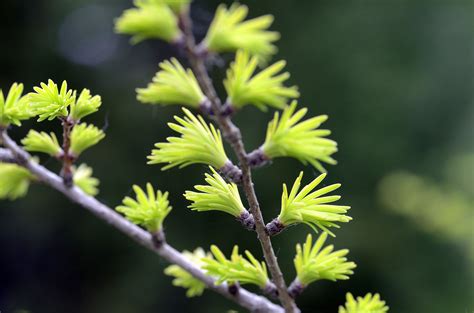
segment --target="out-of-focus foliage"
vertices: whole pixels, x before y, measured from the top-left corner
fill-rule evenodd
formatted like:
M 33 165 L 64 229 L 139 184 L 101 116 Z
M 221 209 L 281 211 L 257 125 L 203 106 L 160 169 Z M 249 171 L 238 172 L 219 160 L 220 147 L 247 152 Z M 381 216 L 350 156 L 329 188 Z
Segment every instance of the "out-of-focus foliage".
M 21 121 L 30 118 L 32 114 L 28 101 L 28 97 L 22 96 L 24 86 L 23 84 L 13 83 L 8 93 L 4 95 L 3 91 L 4 90 L 0 89 L 0 127 L 5 127 L 9 125 L 9 124 L 13 124 L 17 126 L 21 126 Z
M 165 268 L 164 272 L 166 275 L 174 277 L 172 282 L 174 286 L 181 287 L 187 289 L 186 294 L 187 297 L 192 297 L 199 296 L 205 291 L 206 285 L 201 281 L 193 277 L 190 273 L 186 271 L 178 265 L 173 264 Z M 212 258 L 212 255 L 210 253 L 206 253 L 202 248 L 197 248 L 193 252 L 185 251 L 181 253 L 196 265 L 196 266 L 201 267 L 204 265 L 203 258 Z
M 372 295 L 370 292 L 363 297 L 357 297 L 357 301 L 351 293 L 347 293 L 346 298 L 346 303 L 344 307 L 342 306 L 339 307 L 339 313 L 383 313 L 388 312 L 389 308 L 385 305 L 385 301 L 382 301 L 379 294 Z
M 99 179 L 92 177 L 93 169 L 85 164 L 82 164 L 77 167 L 73 167 L 73 182 L 88 195 L 95 196 L 99 193 L 98 187 L 99 183 Z
M 472 262 L 474 262 L 474 238 L 473 234 L 474 218 L 474 191 L 472 183 L 474 183 L 474 176 L 470 177 L 470 182 L 461 180 L 456 183 L 447 178 L 437 181 L 405 171 L 399 171 L 386 176 L 381 182 L 379 188 L 379 193 L 382 203 L 389 209 L 408 218 L 420 228 L 436 237 L 450 240 L 467 252 Z M 467 178 L 474 173 L 474 153 L 451 158 L 447 163 L 449 170 L 447 174 L 451 175 L 455 174 Z
M 29 171 L 15 164 L 0 163 L 0 199 L 5 199 L 14 200 L 21 197 L 25 196 L 28 191 L 29 186 L 31 180 L 35 178 Z
M 161 39 L 168 42 L 172 42 L 178 39 L 181 35 L 177 22 L 177 18 L 170 7 L 164 1 L 156 0 L 135 0 L 134 3 L 136 7 L 126 10 L 121 17 L 116 20 L 115 29 L 117 33 L 132 35 L 132 43 L 138 43 L 146 39 L 155 38 Z

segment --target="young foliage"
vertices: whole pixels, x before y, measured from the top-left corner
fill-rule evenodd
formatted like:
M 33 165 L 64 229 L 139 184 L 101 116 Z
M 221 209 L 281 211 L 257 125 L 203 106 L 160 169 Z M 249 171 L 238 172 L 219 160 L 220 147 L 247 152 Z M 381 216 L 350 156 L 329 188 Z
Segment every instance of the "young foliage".
M 62 152 L 61 147 L 55 134 L 52 131 L 49 135 L 45 132 L 38 132 L 35 130 L 30 130 L 26 137 L 20 142 L 23 144 L 25 150 L 32 152 L 40 152 L 45 153 L 51 156 L 59 156 Z
M 97 144 L 101 140 L 106 136 L 103 131 L 92 125 L 88 125 L 84 123 L 77 125 L 72 129 L 71 135 L 71 142 L 70 151 L 77 157 L 85 150 Z
M 339 309 L 339 313 L 385 313 L 389 311 L 389 307 L 385 305 L 385 301 L 382 301 L 379 294 L 372 295 L 371 293 L 366 294 L 363 298 L 358 296 L 356 301 L 351 293 L 346 293 L 346 302 L 345 307 L 340 305 Z
M 254 105 L 264 112 L 268 106 L 281 109 L 285 106 L 288 99 L 300 97 L 296 86 L 286 87 L 282 84 L 291 76 L 288 72 L 280 73 L 285 66 L 286 62 L 282 60 L 262 70 L 258 74 L 254 75 L 258 61 L 256 57 L 251 57 L 246 51 L 238 50 L 235 61 L 230 65 L 224 85 L 228 95 L 227 103 L 235 107 L 240 108 L 246 105 Z
M 137 89 L 137 99 L 144 103 L 170 105 L 186 105 L 197 109 L 206 99 L 193 73 L 190 69 L 184 69 L 177 59 L 173 58 L 169 61 L 160 62 L 160 69 L 154 77 L 152 83 L 148 84 L 147 88 Z
M 200 115 L 196 116 L 192 114 L 189 110 L 182 108 L 186 116 L 182 118 L 175 116 L 174 118 L 180 124 L 168 123 L 168 127 L 181 134 L 181 137 L 168 137 L 166 142 L 154 144 L 157 149 L 152 150 L 152 155 L 148 157 L 149 161 L 148 164 L 169 163 L 161 169 L 165 170 L 177 166 L 181 168 L 196 163 L 201 163 L 210 165 L 217 169 L 223 167 L 226 163 L 228 159 L 224 150 L 220 131 L 215 129 L 212 123 L 208 125 Z
M 346 249 L 335 251 L 333 246 L 331 245 L 322 248 L 327 238 L 327 233 L 323 232 L 313 246 L 312 237 L 309 233 L 303 247 L 297 243 L 296 250 L 296 255 L 294 259 L 294 263 L 297 274 L 298 282 L 302 284 L 304 287 L 317 280 L 330 280 L 332 281 L 349 279 L 348 275 L 353 275 L 353 270 L 357 265 L 353 262 L 348 262 L 345 256 L 348 254 L 349 250 Z
M 254 284 L 263 289 L 270 283 L 267 272 L 266 266 L 264 262 L 259 262 L 249 251 L 245 251 L 246 258 L 239 254 L 238 246 L 234 246 L 230 259 L 227 259 L 220 249 L 216 246 L 212 244 L 211 249 L 214 258 L 203 258 L 204 265 L 202 267 L 208 274 L 217 278 L 216 284 L 220 284 L 226 282 L 229 284 L 237 283 L 244 284 Z
M 59 91 L 58 85 L 51 80 L 48 80 L 48 84 L 42 83 L 39 85 L 42 87 L 34 87 L 35 92 L 29 93 L 29 102 L 33 113 L 39 117 L 38 121 L 52 120 L 58 117 L 64 117 L 68 115 L 68 107 L 75 102 L 76 95 L 73 90 L 68 90 L 67 82 L 64 80 Z
M 282 228 L 299 223 L 303 223 L 309 226 L 316 232 L 318 227 L 333 236 L 335 235 L 327 229 L 330 227 L 340 228 L 335 222 L 349 222 L 352 218 L 344 214 L 351 208 L 347 206 L 331 205 L 327 204 L 339 200 L 341 196 L 330 196 L 320 197 L 339 188 L 341 184 L 334 184 L 317 190 L 313 190 L 323 181 L 327 174 L 321 174 L 309 184 L 299 191 L 303 175 L 302 171 L 295 182 L 289 194 L 285 183 L 283 186 L 283 192 L 282 196 L 281 211 L 278 217 L 267 226 L 271 233 L 275 226 L 282 225 L 276 233 L 282 230 Z
M 187 297 L 191 297 L 200 296 L 205 290 L 206 286 L 203 282 L 193 277 L 190 273 L 186 271 L 178 265 L 171 265 L 166 267 L 164 271 L 166 275 L 174 277 L 172 283 L 174 286 L 181 287 L 187 289 L 186 294 Z M 194 264 L 199 267 L 201 267 L 204 265 L 203 258 L 212 258 L 212 255 L 208 254 L 201 248 L 196 248 L 193 252 L 185 251 L 182 252 L 183 256 L 184 256 Z
M 135 7 L 127 10 L 116 20 L 115 29 L 117 33 L 132 35 L 131 43 L 136 44 L 146 39 L 153 38 L 161 39 L 168 42 L 176 42 L 181 36 L 181 32 L 178 27 L 178 23 L 177 18 L 170 7 L 164 2 L 170 2 L 172 1 L 152 0 L 134 0 Z
M 12 124 L 17 126 L 21 126 L 21 120 L 29 119 L 33 115 L 29 107 L 27 96 L 22 97 L 23 89 L 23 84 L 14 83 L 11 87 L 5 99 L 5 97 L 2 90 L 0 88 L 0 127 L 4 128 Z
M 223 3 L 217 9 L 213 20 L 206 36 L 202 44 L 210 51 L 218 53 L 223 52 L 232 52 L 241 49 L 247 51 L 252 55 L 256 56 L 260 62 L 264 62 L 270 58 L 270 56 L 276 53 L 277 49 L 272 43 L 280 38 L 279 33 L 267 30 L 271 25 L 273 21 L 273 16 L 267 15 L 244 21 L 248 13 L 248 7 L 234 2 L 228 9 Z
M 309 163 L 322 172 L 326 172 L 320 162 L 324 162 L 330 164 L 338 163 L 330 156 L 337 151 L 337 142 L 323 137 L 330 135 L 331 131 L 317 128 L 327 119 L 326 115 L 317 116 L 300 122 L 307 112 L 307 108 L 303 108 L 295 112 L 297 104 L 294 100 L 289 107 L 288 105 L 280 116 L 280 112 L 276 112 L 273 119 L 268 126 L 265 142 L 261 148 L 263 152 L 268 158 L 287 157 L 292 157 L 297 159 L 305 165 Z
M 5 163 L 0 163 L 0 199 L 5 199 L 14 200 L 20 197 L 23 197 L 27 192 L 29 187 L 30 181 L 34 179 L 34 176 L 26 169 L 20 166 L 15 164 Z
M 71 103 L 70 108 L 70 117 L 75 121 L 79 121 L 84 117 L 93 113 L 97 112 L 102 103 L 101 101 L 101 97 L 97 95 L 95 96 L 91 96 L 90 90 L 84 88 L 75 102 Z
M 178 14 L 179 13 L 189 8 L 189 4 L 191 3 L 191 0 L 160 0 L 169 6 L 174 12 Z
M 184 195 L 186 199 L 192 202 L 188 207 L 198 212 L 215 210 L 224 212 L 236 217 L 238 217 L 248 212 L 242 203 L 237 185 L 233 183 L 227 183 L 211 166 L 212 175 L 205 173 L 205 179 L 208 185 L 199 185 L 195 186 L 196 191 L 186 191 Z
M 156 232 L 160 231 L 164 220 L 171 210 L 173 208 L 169 205 L 168 192 L 162 193 L 159 189 L 155 192 L 151 184 L 147 182 L 146 192 L 136 185 L 133 186 L 136 196 L 136 200 L 126 196 L 123 201 L 123 205 L 115 207 L 117 211 L 124 214 L 127 219 L 133 223 L 144 227 L 151 232 Z
M 99 183 L 99 179 L 92 177 L 93 172 L 92 168 L 87 166 L 86 164 L 82 164 L 78 167 L 73 167 L 73 180 L 74 184 L 80 188 L 83 192 L 91 196 L 96 196 L 99 192 L 98 187 Z

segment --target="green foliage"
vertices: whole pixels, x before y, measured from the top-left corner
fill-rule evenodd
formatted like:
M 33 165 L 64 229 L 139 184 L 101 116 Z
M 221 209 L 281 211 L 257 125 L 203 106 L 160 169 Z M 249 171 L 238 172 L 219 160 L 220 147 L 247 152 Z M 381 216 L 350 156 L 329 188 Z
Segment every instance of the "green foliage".
M 258 262 L 249 251 L 245 251 L 247 259 L 238 253 L 238 246 L 234 246 L 230 259 L 227 259 L 220 249 L 216 246 L 212 244 L 211 249 L 214 258 L 202 258 L 204 264 L 202 268 L 207 271 L 208 274 L 217 278 L 216 284 L 220 284 L 226 282 L 230 284 L 238 282 L 241 284 L 255 284 L 261 288 L 265 288 L 269 282 L 266 266 L 264 262 Z
M 89 90 L 84 88 L 75 102 L 71 103 L 70 108 L 70 117 L 75 121 L 79 121 L 84 117 L 93 113 L 97 112 L 102 103 L 101 101 L 101 97 L 97 95 L 92 97 Z
M 182 108 L 187 117 L 182 118 L 175 116 L 174 118 L 180 124 L 168 123 L 170 128 L 181 134 L 181 137 L 171 137 L 167 138 L 168 142 L 154 144 L 156 148 L 152 152 L 148 164 L 169 163 L 161 169 L 165 170 L 177 166 L 181 168 L 196 163 L 201 163 L 210 165 L 217 169 L 222 168 L 228 159 L 224 150 L 220 131 L 216 129 L 211 123 L 209 126 L 199 114 L 196 118 L 189 110 Z
M 188 8 L 190 3 L 191 3 L 191 0 L 161 0 L 161 1 L 166 4 L 176 13 L 178 13 Z
M 14 200 L 25 195 L 28 190 L 30 182 L 34 177 L 28 170 L 18 165 L 14 164 L 4 163 L 0 163 L 0 199 L 5 199 Z
M 150 0 L 135 0 L 134 3 L 136 7 L 128 10 L 124 11 L 122 15 L 116 20 L 115 27 L 116 32 L 124 34 L 132 35 L 132 43 L 138 43 L 146 39 L 153 38 L 157 38 L 169 42 L 175 42 L 182 36 L 178 26 L 177 18 L 170 7 L 164 2 L 170 2 L 172 1 Z
M 74 90 L 68 90 L 67 82 L 64 80 L 59 91 L 58 89 L 58 85 L 51 80 L 48 80 L 48 84 L 41 83 L 40 87 L 34 87 L 34 92 L 29 94 L 29 102 L 33 113 L 39 117 L 38 121 L 48 120 L 52 120 L 58 117 L 64 117 L 68 115 L 68 107 L 75 102 L 76 96 Z
M 159 189 L 155 192 L 151 184 L 147 182 L 146 192 L 136 185 L 133 186 L 136 196 L 136 200 L 126 196 L 123 201 L 123 205 L 116 207 L 116 211 L 123 213 L 128 220 L 136 224 L 144 227 L 151 232 L 156 232 L 162 229 L 162 225 L 164 220 L 171 210 L 173 208 L 169 205 L 168 192 L 162 193 Z
M 385 301 L 381 301 L 379 294 L 372 295 L 371 293 L 366 294 L 364 298 L 358 296 L 356 301 L 351 293 L 346 293 L 346 302 L 345 307 L 341 306 L 339 308 L 339 313 L 385 313 L 389 311 L 389 307 L 385 305 Z
M 312 237 L 309 233 L 303 247 L 297 243 L 296 250 L 296 255 L 294 259 L 294 263 L 298 280 L 304 287 L 315 281 L 324 279 L 333 281 L 349 279 L 348 275 L 353 275 L 353 270 L 357 265 L 353 262 L 347 262 L 346 256 L 350 250 L 345 249 L 332 252 L 335 248 L 331 245 L 322 248 L 327 238 L 327 233 L 323 232 L 313 246 Z
M 320 197 L 339 188 L 341 184 L 333 184 L 317 190 L 313 190 L 323 181 L 327 174 L 321 174 L 309 184 L 299 191 L 303 174 L 301 171 L 300 174 L 296 180 L 289 195 L 286 184 L 283 185 L 283 189 L 281 209 L 278 219 L 283 225 L 287 226 L 298 223 L 303 223 L 309 226 L 317 233 L 317 227 L 325 231 L 334 236 L 332 232 L 328 230 L 328 227 L 333 227 L 340 228 L 335 222 L 349 222 L 352 218 L 344 214 L 351 208 L 347 206 L 331 205 L 327 204 L 339 200 L 341 196 L 330 196 Z
M 156 75 L 151 83 L 145 88 L 141 89 L 137 89 L 138 97 L 137 95 L 138 100 L 144 103 L 171 105 L 177 104 L 180 105 L 186 105 L 197 109 L 202 102 L 206 99 L 193 73 L 190 69 L 185 70 L 178 60 L 172 57 L 171 61 L 165 61 L 159 64 L 161 70 Z
M 59 156 L 62 152 L 61 147 L 55 134 L 52 132 L 48 134 L 44 132 L 38 132 L 35 130 L 30 130 L 26 137 L 21 141 L 23 145 L 25 150 L 32 152 L 40 152 L 45 153 L 51 156 Z
M 73 167 L 73 180 L 74 184 L 80 188 L 83 192 L 91 196 L 96 196 L 99 192 L 98 187 L 99 183 L 99 179 L 92 177 L 93 172 L 92 168 L 87 166 L 86 164 L 82 164 L 78 167 Z
M 174 277 L 172 282 L 174 286 L 181 287 L 187 289 L 186 294 L 187 297 L 201 296 L 207 286 L 201 281 L 193 277 L 190 273 L 186 271 L 178 265 L 171 265 L 166 267 L 164 271 L 166 275 Z M 208 254 L 201 248 L 197 248 L 192 252 L 187 251 L 183 251 L 182 254 L 185 257 L 198 267 L 202 267 L 205 263 L 201 260 L 206 257 L 208 258 L 212 258 L 212 255 Z
M 337 151 L 337 142 L 323 137 L 330 135 L 331 131 L 317 128 L 327 119 L 326 115 L 314 117 L 300 122 L 307 112 L 307 108 L 303 108 L 295 112 L 297 104 L 294 100 L 290 106 L 286 107 L 280 117 L 280 112 L 275 112 L 273 120 L 269 123 L 264 144 L 263 143 L 262 149 L 265 155 L 270 158 L 283 157 L 292 157 L 297 159 L 305 165 L 309 163 L 322 172 L 326 172 L 320 162 L 331 164 L 338 163 L 330 156 Z
M 386 208 L 408 219 L 421 230 L 445 241 L 449 241 L 457 246 L 470 257 L 470 262 L 474 263 L 474 239 L 472 235 L 474 220 L 474 190 L 472 186 L 472 172 L 474 161 L 474 154 L 463 155 L 464 158 L 458 156 L 452 157 L 448 161 L 448 176 L 455 175 L 457 181 L 451 183 L 447 177 L 438 178 L 435 182 L 428 178 L 419 176 L 409 172 L 399 171 L 390 174 L 383 178 L 379 185 L 379 198 Z M 474 272 L 474 266 L 470 269 Z
M 278 50 L 272 43 L 280 38 L 279 33 L 266 30 L 271 26 L 273 20 L 273 16 L 267 15 L 244 21 L 248 13 L 248 7 L 234 2 L 228 9 L 223 3 L 217 9 L 213 20 L 203 43 L 210 51 L 219 53 L 222 52 L 232 52 L 241 49 L 247 51 L 258 58 L 260 62 L 265 62 Z
M 208 185 L 198 185 L 194 188 L 199 192 L 190 191 L 186 191 L 184 195 L 186 199 L 193 202 L 189 207 L 193 210 L 200 211 L 210 211 L 215 210 L 225 212 L 235 217 L 239 217 L 242 213 L 247 211 L 242 203 L 237 185 L 233 183 L 227 183 L 211 166 L 212 175 L 205 173 L 205 179 Z
M 21 125 L 21 120 L 25 120 L 30 118 L 33 115 L 29 107 L 27 96 L 22 97 L 23 89 L 23 84 L 14 83 L 11 87 L 5 99 L 2 89 L 0 89 L 0 127 L 6 127 L 12 124 L 19 126 Z
M 72 129 L 71 135 L 71 143 L 70 150 L 76 157 L 80 155 L 83 151 L 97 144 L 101 140 L 106 136 L 103 131 L 92 125 L 88 125 L 84 123 L 81 124 L 77 125 Z
M 223 82 L 228 95 L 228 103 L 237 108 L 250 104 L 255 106 L 264 111 L 266 110 L 268 106 L 281 109 L 285 106 L 288 99 L 298 97 L 299 93 L 296 86 L 288 87 L 283 86 L 283 83 L 289 78 L 290 74 L 286 72 L 279 74 L 283 69 L 286 63 L 284 60 L 277 62 L 254 75 L 258 61 L 256 57 L 250 57 L 247 52 L 240 50 L 237 52 L 235 61 L 230 65 L 230 69 L 227 72 L 227 79 Z

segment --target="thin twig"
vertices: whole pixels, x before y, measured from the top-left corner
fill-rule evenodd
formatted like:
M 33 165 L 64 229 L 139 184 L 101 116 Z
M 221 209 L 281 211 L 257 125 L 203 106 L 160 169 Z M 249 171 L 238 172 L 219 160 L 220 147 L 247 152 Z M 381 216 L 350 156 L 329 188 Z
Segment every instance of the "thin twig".
M 62 120 L 63 132 L 63 137 L 62 150 L 63 148 L 62 162 L 63 164 L 61 172 L 61 176 L 63 179 L 64 184 L 68 187 L 72 187 L 73 183 L 73 178 L 72 167 L 74 160 L 70 152 L 71 140 L 71 133 L 74 126 L 74 122 L 70 121 L 68 117 L 65 117 L 60 120 Z
M 194 36 L 192 32 L 192 22 L 188 11 L 182 13 L 180 17 L 180 24 L 184 33 L 185 46 L 188 58 L 199 83 L 204 93 L 210 101 L 217 122 L 226 139 L 231 145 L 239 160 L 243 176 L 242 184 L 250 207 L 250 211 L 254 217 L 256 226 L 256 230 L 268 267 L 278 291 L 278 296 L 287 313 L 295 313 L 299 311 L 294 301 L 290 296 L 275 254 L 272 245 L 270 238 L 266 232 L 265 225 L 254 188 L 251 173 L 251 168 L 248 163 L 247 154 L 241 136 L 240 129 L 231 121 L 230 117 L 220 114 L 223 106 L 215 90 L 204 63 L 202 56 L 196 53 L 196 46 Z
M 63 183 L 63 179 L 39 164 L 31 161 L 31 156 L 14 142 L 7 134 L 6 131 L 0 131 L 4 146 L 8 149 L 0 148 L 0 161 L 3 161 L 5 156 L 7 162 L 13 156 L 18 164 L 22 165 L 27 169 L 41 182 L 64 194 L 69 199 L 85 208 L 99 218 L 134 240 L 141 245 L 154 252 L 169 262 L 178 265 L 195 277 L 205 283 L 208 288 L 220 294 L 252 312 L 265 313 L 284 313 L 283 308 L 273 303 L 264 297 L 250 292 L 243 288 L 239 288 L 239 292 L 235 295 L 229 294 L 227 284 L 215 285 L 215 279 L 205 274 L 201 269 L 197 267 L 178 251 L 164 241 L 156 246 L 151 234 L 127 220 L 122 216 L 109 207 L 90 196 L 86 194 L 80 189 L 74 186 L 69 188 Z

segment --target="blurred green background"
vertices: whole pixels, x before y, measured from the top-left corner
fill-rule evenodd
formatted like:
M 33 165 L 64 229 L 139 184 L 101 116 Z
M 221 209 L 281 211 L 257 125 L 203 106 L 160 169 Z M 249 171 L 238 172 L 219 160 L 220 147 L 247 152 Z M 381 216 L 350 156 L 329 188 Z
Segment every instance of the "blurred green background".
M 330 167 L 327 183 L 341 182 L 342 203 L 351 205 L 354 220 L 337 231 L 337 238 L 329 240 L 338 247 L 351 249 L 350 258 L 358 264 L 355 275 L 347 282 L 316 282 L 298 299 L 303 312 L 336 312 L 348 291 L 358 295 L 378 291 L 391 307 L 391 312 L 418 313 L 473 312 L 474 242 L 474 130 L 474 3 L 468 0 L 304 1 L 262 0 L 242 2 L 250 6 L 251 17 L 271 12 L 276 18 L 273 29 L 281 32 L 278 58 L 287 59 L 292 83 L 299 85 L 302 94 L 300 104 L 309 107 L 310 114 L 327 114 L 331 117 L 326 124 L 339 144 L 338 165 Z M 172 133 L 165 125 L 180 108 L 146 106 L 136 102 L 134 89 L 146 85 L 155 73 L 159 61 L 176 54 L 175 50 L 160 42 L 147 42 L 131 47 L 127 38 L 113 34 L 113 20 L 132 2 L 124 0 L 1 0 L 0 5 L 0 87 L 5 90 L 14 82 L 24 82 L 28 89 L 50 78 L 58 81 L 66 79 L 74 89 L 89 88 L 104 99 L 102 111 L 87 120 L 107 128 L 107 139 L 82 157 L 101 180 L 100 200 L 114 207 L 131 191 L 131 185 L 149 182 L 170 192 L 174 210 L 166 222 L 167 240 L 180 250 L 216 244 L 228 253 L 235 243 L 261 256 L 254 234 L 245 231 L 229 217 L 218 213 L 195 213 L 187 209 L 182 193 L 203 180 L 204 166 L 161 172 L 158 166 L 146 166 L 145 160 L 155 142 L 163 140 Z M 167 264 L 46 186 L 34 185 L 26 198 L 13 202 L 0 202 L 0 311 L 5 312 L 170 312 L 212 312 L 242 311 L 231 303 L 208 291 L 200 298 L 186 299 L 182 289 L 171 287 L 171 279 L 162 273 Z M 270 220 L 278 213 L 282 182 L 292 183 L 300 170 L 304 170 L 306 182 L 318 173 L 290 159 L 278 159 L 272 166 L 255 171 L 256 187 L 266 221 Z M 256 147 L 262 142 L 271 112 L 263 113 L 247 107 L 236 119 L 249 149 Z M 292 262 L 295 244 L 304 240 L 309 227 L 292 227 L 274 239 L 274 245 L 288 281 L 294 278 Z M 204 35 L 218 1 L 195 1 L 193 8 L 197 36 Z M 58 123 L 28 123 L 23 128 L 10 130 L 12 136 L 20 140 L 30 127 L 59 131 Z M 230 56 L 225 56 L 212 71 L 221 92 L 221 79 Z M 54 161 L 43 158 L 43 162 L 52 169 L 58 169 Z

